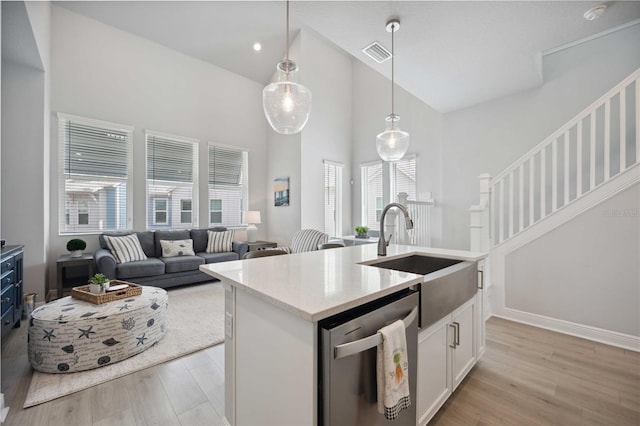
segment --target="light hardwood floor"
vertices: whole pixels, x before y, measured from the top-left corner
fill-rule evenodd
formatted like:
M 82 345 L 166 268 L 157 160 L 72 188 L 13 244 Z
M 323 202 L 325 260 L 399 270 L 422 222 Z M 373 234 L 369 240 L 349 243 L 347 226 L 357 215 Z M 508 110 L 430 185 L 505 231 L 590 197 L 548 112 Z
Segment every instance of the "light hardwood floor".
M 433 419 L 429 425 L 640 425 L 640 354 L 492 317 L 487 324 L 487 350 L 483 358 Z M 224 401 L 223 344 L 29 409 L 21 409 L 30 382 L 31 370 L 26 357 L 26 326 L 10 334 L 2 343 L 2 390 L 11 409 L 5 424 L 10 425 L 215 425 L 222 424 Z

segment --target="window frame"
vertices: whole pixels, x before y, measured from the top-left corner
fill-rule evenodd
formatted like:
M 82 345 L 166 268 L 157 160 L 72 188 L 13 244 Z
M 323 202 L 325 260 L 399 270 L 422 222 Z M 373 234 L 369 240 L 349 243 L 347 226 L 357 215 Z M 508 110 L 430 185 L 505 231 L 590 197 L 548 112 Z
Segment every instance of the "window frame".
M 60 112 L 56 114 L 57 124 L 57 140 L 58 184 L 56 188 L 58 204 L 57 209 L 57 236 L 86 235 L 98 235 L 105 232 L 126 232 L 133 230 L 133 138 L 134 126 L 126 125 Z M 126 133 L 126 178 L 102 177 L 96 180 L 105 182 L 124 183 L 126 192 L 123 198 L 125 203 L 124 220 L 120 221 L 121 215 L 116 215 L 117 227 L 93 229 L 89 218 L 89 225 L 71 224 L 71 218 L 75 215 L 77 220 L 78 212 L 77 205 L 78 201 L 73 197 L 67 198 L 65 164 L 68 160 L 65 154 L 65 140 L 63 136 L 63 126 L 70 122 L 89 127 L 94 127 L 106 131 L 114 131 Z M 63 227 L 73 227 L 73 230 L 64 230 Z M 99 216 L 99 222 L 105 219 Z M 91 209 L 89 208 L 89 216 Z M 82 181 L 82 178 L 77 180 Z
M 325 228 L 324 232 L 331 236 L 336 237 L 342 236 L 343 222 L 343 187 L 343 182 L 344 164 L 329 160 L 323 160 L 324 171 L 323 180 L 323 185 L 324 201 L 323 199 L 325 219 L 324 217 Z M 332 167 L 335 168 L 335 181 L 334 202 L 334 217 L 333 222 L 335 229 L 331 232 L 327 227 L 327 217 L 326 219 L 328 195 L 327 178 L 328 168 Z
M 221 226 L 237 228 L 246 227 L 247 223 L 243 223 L 243 213 L 249 204 L 249 150 L 240 147 L 221 144 L 209 141 L 207 145 L 207 183 L 208 215 L 207 221 L 209 227 Z M 215 149 L 235 151 L 241 154 L 242 158 L 241 175 L 241 180 L 242 184 L 239 186 L 220 184 L 213 184 L 210 182 L 211 176 L 211 149 Z M 239 217 L 237 223 L 225 223 L 224 212 L 225 211 L 224 198 L 212 198 L 210 193 L 218 190 L 223 191 L 238 190 L 240 187 L 241 195 L 239 202 Z M 215 200 L 219 200 L 221 204 L 220 210 L 211 210 L 211 201 Z M 212 213 L 220 213 L 221 222 L 212 222 Z M 236 209 L 228 209 L 232 212 Z
M 183 136 L 170 134 L 148 129 L 144 129 L 145 149 L 145 190 L 146 208 L 145 225 L 147 230 L 153 230 L 158 228 L 165 229 L 187 229 L 199 227 L 198 218 L 199 174 L 199 154 L 200 140 Z M 191 191 L 192 209 L 192 222 L 188 223 L 181 222 L 181 209 L 179 204 L 174 206 L 172 203 L 176 201 L 179 203 L 185 198 L 179 194 L 174 197 L 168 194 L 165 198 L 162 194 L 156 195 L 150 194 L 150 182 L 164 182 L 168 183 L 174 181 L 159 179 L 151 179 L 148 177 L 149 169 L 149 148 L 150 138 L 155 137 L 178 143 L 192 144 L 193 156 L 191 160 L 192 168 L 192 179 L 190 185 L 182 185 L 185 187 L 190 187 Z M 152 207 L 150 200 L 160 199 L 167 198 L 167 223 L 157 223 L 155 215 L 155 200 Z M 173 220 L 173 211 L 179 211 L 177 220 Z M 154 210 L 150 216 L 149 207 Z
M 384 175 L 385 163 L 381 160 L 369 162 L 360 164 L 361 182 L 361 221 L 360 225 L 366 226 L 371 230 L 378 230 L 379 226 L 379 221 L 370 224 L 368 215 L 369 211 L 369 192 L 368 169 L 374 167 L 379 167 L 381 179 L 380 188 L 382 192 L 381 196 L 376 195 L 376 199 L 380 197 L 384 198 L 384 192 L 385 182 Z M 377 199 L 374 203 L 374 213 L 377 213 Z
M 182 199 L 182 197 L 179 201 L 180 209 L 180 222 L 181 224 L 188 223 L 192 224 L 193 222 L 193 203 L 192 199 Z M 184 214 L 187 213 L 190 215 L 190 220 L 186 222 L 183 219 L 183 214 Z M 184 209 L 184 203 L 187 202 L 191 205 L 189 209 Z

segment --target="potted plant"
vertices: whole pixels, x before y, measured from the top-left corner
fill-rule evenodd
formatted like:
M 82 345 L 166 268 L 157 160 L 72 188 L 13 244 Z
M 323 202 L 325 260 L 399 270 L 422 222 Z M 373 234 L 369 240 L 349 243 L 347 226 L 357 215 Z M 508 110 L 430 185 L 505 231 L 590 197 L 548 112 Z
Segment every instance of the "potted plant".
M 356 233 L 356 238 L 368 238 L 368 227 L 359 225 L 354 228 Z
M 80 239 L 75 238 L 77 239 L 72 239 L 68 242 L 66 246 L 67 250 L 71 253 L 71 257 L 78 257 L 82 256 L 82 251 L 87 248 L 85 247 L 87 246 L 85 241 Z
M 109 288 L 110 280 L 104 274 L 98 273 L 89 279 L 90 292 L 94 294 L 105 293 Z

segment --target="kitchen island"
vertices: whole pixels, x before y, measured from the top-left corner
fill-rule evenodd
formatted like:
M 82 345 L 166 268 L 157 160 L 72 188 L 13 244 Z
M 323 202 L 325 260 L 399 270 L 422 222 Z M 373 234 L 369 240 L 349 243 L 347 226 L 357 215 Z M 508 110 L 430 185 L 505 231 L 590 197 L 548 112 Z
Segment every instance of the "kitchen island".
M 201 265 L 201 271 L 221 280 L 225 287 L 225 417 L 232 424 L 315 425 L 318 421 L 318 321 L 421 283 L 425 279 L 422 275 L 364 265 L 378 259 L 376 245 L 358 246 L 213 264 Z M 475 261 L 482 260 L 484 253 L 394 245 L 389 245 L 386 259 L 418 253 L 437 257 Z

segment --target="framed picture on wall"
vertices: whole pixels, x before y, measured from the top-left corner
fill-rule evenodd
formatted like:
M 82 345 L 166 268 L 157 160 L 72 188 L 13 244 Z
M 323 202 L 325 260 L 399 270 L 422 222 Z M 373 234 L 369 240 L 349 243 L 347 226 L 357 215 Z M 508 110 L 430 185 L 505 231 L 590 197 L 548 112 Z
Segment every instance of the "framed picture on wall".
M 289 206 L 289 177 L 279 177 L 274 179 L 274 206 Z

